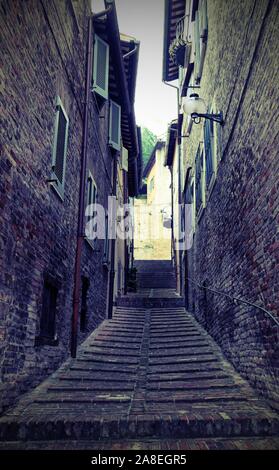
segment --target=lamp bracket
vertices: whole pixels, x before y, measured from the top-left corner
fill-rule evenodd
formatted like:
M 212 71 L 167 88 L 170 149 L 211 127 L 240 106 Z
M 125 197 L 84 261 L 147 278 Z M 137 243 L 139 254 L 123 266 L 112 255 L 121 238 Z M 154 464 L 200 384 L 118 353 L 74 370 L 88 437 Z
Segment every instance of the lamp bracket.
M 195 124 L 196 123 L 200 123 L 200 118 L 208 119 L 215 122 L 220 123 L 218 124 L 222 125 L 224 124 L 223 113 L 221 112 L 218 114 L 214 114 L 204 113 L 206 114 L 200 113 L 192 113 L 191 116 Z

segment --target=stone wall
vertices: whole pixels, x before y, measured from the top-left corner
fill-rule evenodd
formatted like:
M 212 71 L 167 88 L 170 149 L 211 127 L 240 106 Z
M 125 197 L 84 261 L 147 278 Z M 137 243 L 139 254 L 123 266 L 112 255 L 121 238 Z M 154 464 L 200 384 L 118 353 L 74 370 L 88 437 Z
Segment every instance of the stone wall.
M 216 112 L 223 110 L 225 123 L 218 138 L 218 164 L 214 186 L 206 195 L 206 205 L 196 226 L 193 248 L 187 253 L 189 277 L 230 294 L 246 299 L 265 308 L 278 318 L 278 259 L 279 247 L 276 235 L 279 202 L 278 187 L 279 162 L 278 157 L 278 54 L 279 30 L 278 1 L 256 0 L 226 2 L 219 0 L 208 0 L 208 36 L 205 60 L 199 93 Z M 230 301 L 222 296 L 201 290 L 192 284 L 188 284 L 189 307 L 218 342 L 229 359 L 260 393 L 273 400 L 278 386 L 278 327 L 262 312 L 252 307 Z M 194 168 L 194 161 L 199 141 L 203 140 L 202 125 L 193 124 L 184 155 L 186 166 Z
M 0 384 L 2 395 L 2 408 L 11 405 L 18 395 L 38 383 L 47 375 L 57 368 L 69 353 L 70 345 L 74 270 L 77 224 L 85 69 L 85 52 L 87 36 L 88 2 L 42 0 L 10 1 L 3 0 L 0 4 L 0 23 L 2 37 L 1 52 L 3 60 L 0 83 L 2 124 L 1 129 L 0 190 L 0 326 L 1 348 L 0 353 L 1 369 Z M 86 241 L 83 248 L 82 274 L 89 279 L 87 327 L 83 333 L 79 332 L 79 343 L 106 317 L 107 272 L 102 263 L 104 241 L 100 239 L 93 250 Z M 98 186 L 98 202 L 107 205 L 107 193 L 111 190 L 111 157 L 107 145 L 107 108 L 102 109 L 105 119 L 100 119 L 93 93 L 90 98 L 89 138 L 88 143 L 89 167 Z M 70 120 L 65 183 L 65 194 L 63 202 L 47 181 L 51 175 L 53 133 L 56 98 L 59 94 Z M 35 346 L 35 338 L 39 332 L 44 275 L 52 276 L 59 288 L 56 317 L 58 346 Z

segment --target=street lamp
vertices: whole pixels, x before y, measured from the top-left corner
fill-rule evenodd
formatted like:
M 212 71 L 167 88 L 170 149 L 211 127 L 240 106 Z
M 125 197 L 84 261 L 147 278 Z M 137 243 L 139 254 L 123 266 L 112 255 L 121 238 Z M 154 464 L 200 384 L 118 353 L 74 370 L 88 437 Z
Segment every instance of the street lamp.
M 189 97 L 187 97 L 183 100 L 183 104 L 182 106 L 183 110 L 186 114 L 190 115 L 193 120 L 196 124 L 200 123 L 201 119 L 202 118 L 217 122 L 222 125 L 224 124 L 223 115 L 221 111 L 219 114 L 212 114 L 206 113 L 206 105 L 204 100 L 196 93 L 192 93 Z

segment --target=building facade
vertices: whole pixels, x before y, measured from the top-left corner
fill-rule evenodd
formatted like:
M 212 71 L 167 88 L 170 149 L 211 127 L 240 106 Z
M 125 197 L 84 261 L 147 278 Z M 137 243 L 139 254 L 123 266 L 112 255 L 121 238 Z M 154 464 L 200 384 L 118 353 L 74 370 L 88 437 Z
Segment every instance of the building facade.
M 1 250 L 0 263 L 0 379 L 1 407 L 5 408 L 13 403 L 19 395 L 37 384 L 58 367 L 76 346 L 109 315 L 115 294 L 113 287 L 118 267 L 115 257 L 117 241 L 108 239 L 107 220 L 108 196 L 116 197 L 120 186 L 126 200 L 135 196 L 138 190 L 140 159 L 139 133 L 135 124 L 134 100 L 139 44 L 135 39 L 119 34 L 116 9 L 113 0 L 104 1 L 105 15 L 95 15 L 90 10 L 90 1 L 28 1 L 1 1 L 2 53 L 1 100 L 0 235 Z M 105 209 L 104 236 L 94 239 L 91 221 L 97 203 Z M 123 265 L 129 263 L 127 242 L 123 241 L 118 257 Z
M 134 224 L 135 228 L 134 251 L 134 257 L 138 260 L 146 260 L 151 259 L 156 260 L 167 260 L 171 258 L 171 178 L 170 173 L 165 165 L 165 142 L 158 141 L 155 146 L 149 159 L 143 171 L 143 179 L 144 183 L 139 195 L 134 201 Z
M 166 0 L 164 41 L 163 80 L 177 86 L 179 94 L 177 128 L 170 126 L 165 160 L 173 172 L 174 190 L 179 193 L 178 199 L 183 205 L 192 204 L 192 216 L 187 229 L 193 232 L 192 248 L 178 252 L 176 258 L 180 292 L 185 296 L 186 306 L 216 339 L 225 354 L 238 370 L 258 391 L 274 403 L 278 392 L 278 280 L 278 243 L 276 234 L 278 229 L 278 89 L 275 85 L 278 68 L 277 46 L 279 37 L 278 2 L 265 0 L 260 2 L 242 1 L 225 2 L 221 0 Z M 203 113 L 218 115 L 224 122 L 219 122 L 205 118 L 188 114 L 186 103 L 203 98 Z M 178 225 L 183 229 L 183 220 L 173 213 Z M 236 301 L 235 297 L 248 302 Z

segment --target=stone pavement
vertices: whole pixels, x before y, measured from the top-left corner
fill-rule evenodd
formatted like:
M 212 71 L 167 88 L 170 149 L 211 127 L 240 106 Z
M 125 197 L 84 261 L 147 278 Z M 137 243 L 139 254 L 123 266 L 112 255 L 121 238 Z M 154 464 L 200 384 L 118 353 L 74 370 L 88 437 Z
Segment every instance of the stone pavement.
M 242 448 L 279 448 L 279 418 L 253 391 L 246 381 L 241 378 L 224 358 L 219 348 L 209 335 L 183 307 L 163 306 L 158 290 L 153 300 L 157 298 L 159 307 L 141 308 L 137 306 L 118 306 L 112 319 L 104 322 L 79 348 L 77 358 L 67 360 L 61 368 L 33 391 L 24 396 L 16 406 L 0 418 L 0 449 L 40 448 L 51 449 L 151 449 Z

